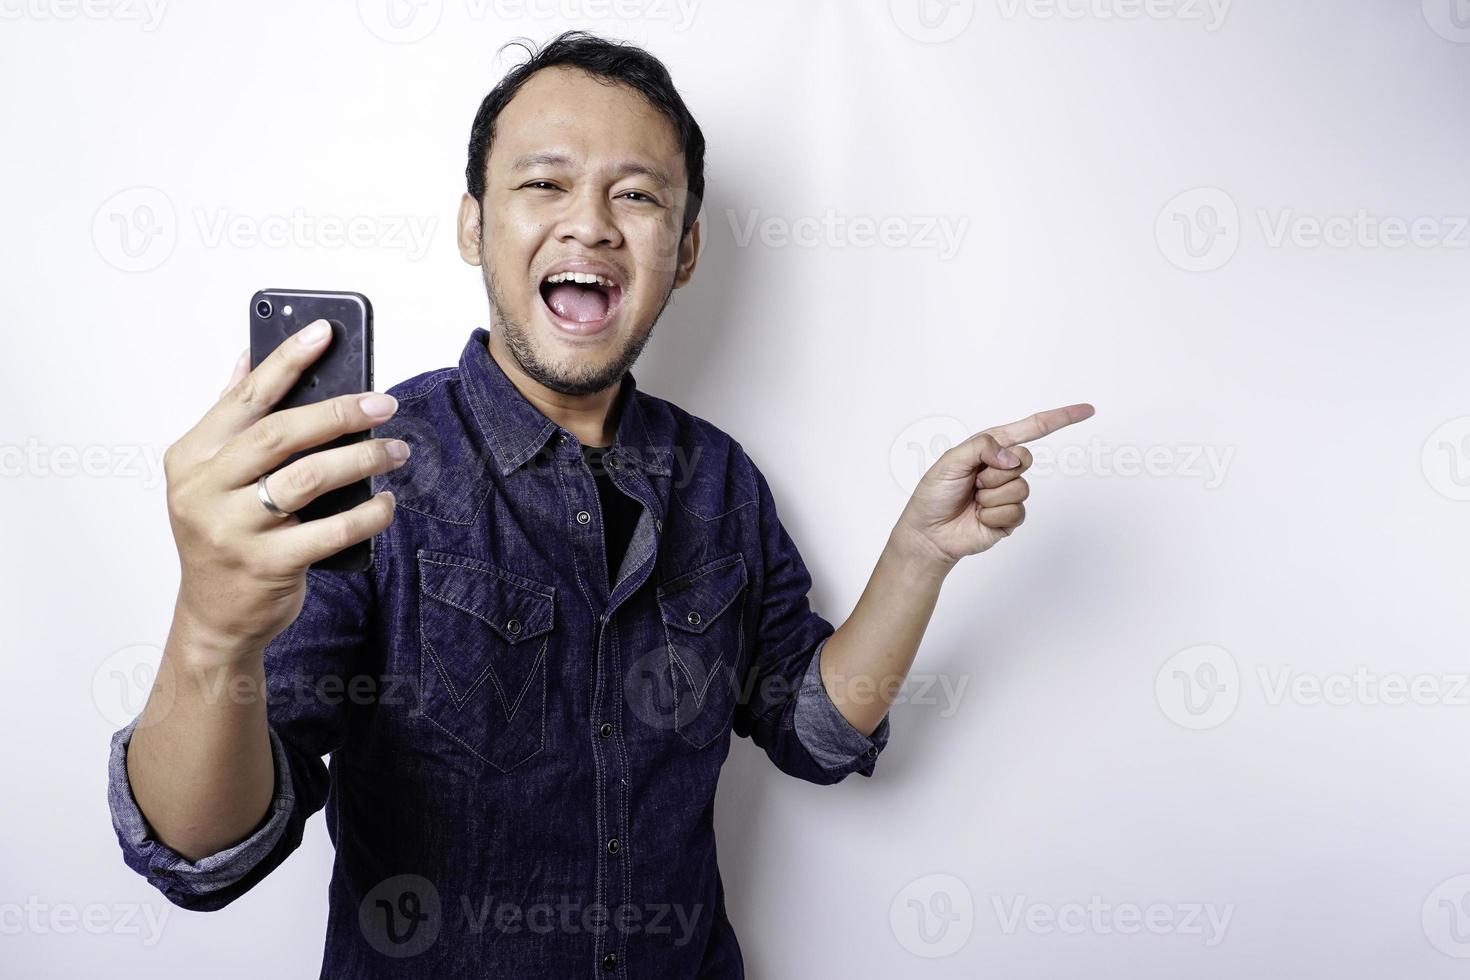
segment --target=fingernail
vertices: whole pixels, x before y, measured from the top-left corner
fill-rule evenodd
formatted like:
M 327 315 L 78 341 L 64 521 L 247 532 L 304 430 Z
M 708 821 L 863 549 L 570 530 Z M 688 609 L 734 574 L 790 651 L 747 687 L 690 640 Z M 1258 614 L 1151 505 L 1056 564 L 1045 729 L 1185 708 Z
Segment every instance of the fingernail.
M 386 449 L 388 456 L 395 461 L 403 461 L 410 457 L 410 448 L 407 443 L 401 440 L 395 440 L 388 443 Z
M 1018 465 L 1019 459 L 1007 449 L 1001 449 L 997 456 L 1001 463 L 1008 467 Z
M 360 399 L 360 406 L 367 415 L 375 417 L 383 417 L 392 413 L 397 408 L 397 400 L 388 394 L 368 394 Z
M 324 320 L 317 320 L 301 330 L 297 335 L 298 341 L 305 345 L 310 345 L 318 343 L 327 337 L 330 332 L 329 324 Z

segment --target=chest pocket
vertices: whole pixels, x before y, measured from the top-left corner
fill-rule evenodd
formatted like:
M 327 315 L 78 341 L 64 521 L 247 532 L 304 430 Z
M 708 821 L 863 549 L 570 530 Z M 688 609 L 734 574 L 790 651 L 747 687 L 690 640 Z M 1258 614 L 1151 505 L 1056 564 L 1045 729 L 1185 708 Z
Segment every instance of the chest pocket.
M 743 618 L 747 579 L 743 555 L 734 553 L 703 564 L 658 586 L 656 599 L 664 625 L 673 690 L 674 729 L 692 746 L 700 749 L 728 731 L 736 699 L 736 665 L 743 649 Z
M 511 770 L 541 750 L 545 735 L 547 651 L 554 629 L 554 588 L 478 559 L 422 549 L 418 552 L 420 641 L 419 706 L 422 715 L 476 757 L 502 771 Z

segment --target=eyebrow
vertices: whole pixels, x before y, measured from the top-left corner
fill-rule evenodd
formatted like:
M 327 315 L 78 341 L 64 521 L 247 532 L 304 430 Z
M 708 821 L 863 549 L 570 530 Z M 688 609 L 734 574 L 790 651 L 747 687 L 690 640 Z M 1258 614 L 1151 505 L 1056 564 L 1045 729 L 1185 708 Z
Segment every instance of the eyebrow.
M 519 156 L 513 163 L 511 172 L 519 172 L 539 167 L 574 166 L 574 161 L 568 156 L 553 152 L 538 152 Z M 614 176 L 619 179 L 628 176 L 643 176 L 653 181 L 662 188 L 668 188 L 673 185 L 671 179 L 662 171 L 648 165 L 632 161 L 624 161 L 614 167 Z

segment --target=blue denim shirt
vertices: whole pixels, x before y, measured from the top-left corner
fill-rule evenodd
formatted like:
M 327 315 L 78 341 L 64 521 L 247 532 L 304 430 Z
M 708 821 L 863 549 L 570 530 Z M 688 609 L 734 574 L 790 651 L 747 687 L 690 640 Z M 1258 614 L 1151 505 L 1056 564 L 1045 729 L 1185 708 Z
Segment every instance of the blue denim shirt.
M 322 977 L 741 978 L 742 956 L 725 910 L 712 821 L 717 780 L 733 733 L 751 738 L 785 774 L 826 785 L 855 772 L 870 776 L 889 735 L 886 715 L 870 739 L 852 727 L 834 707 L 818 674 L 820 650 L 835 627 L 808 605 L 809 573 L 778 517 L 767 481 L 738 443 L 706 421 L 641 391 L 628 373 L 619 394 L 616 436 L 606 462 L 616 488 L 643 506 L 615 581 L 608 580 L 597 489 L 576 440 L 522 397 L 488 352 L 489 330 L 474 328 L 457 366 L 421 374 L 392 388 L 400 410 L 373 434 L 405 438 L 414 450 L 407 465 L 372 480 L 397 496 L 396 519 L 375 539 L 373 566 L 360 574 L 310 570 L 304 610 L 264 651 L 276 789 L 269 812 L 251 837 L 192 863 L 154 838 L 130 791 L 124 757 L 136 720 L 112 738 L 109 802 L 125 861 L 178 906 L 218 910 L 251 888 L 299 846 L 306 818 L 322 807 L 336 851 Z

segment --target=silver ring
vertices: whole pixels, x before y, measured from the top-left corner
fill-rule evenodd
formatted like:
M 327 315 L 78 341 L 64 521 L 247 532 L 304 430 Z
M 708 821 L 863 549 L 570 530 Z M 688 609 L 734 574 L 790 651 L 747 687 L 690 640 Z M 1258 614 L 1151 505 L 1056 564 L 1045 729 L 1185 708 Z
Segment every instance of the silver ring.
M 270 474 L 261 474 L 256 484 L 258 497 L 266 510 L 274 516 L 281 518 L 286 518 L 292 516 L 290 512 L 280 509 L 271 498 L 267 489 L 266 480 Z

